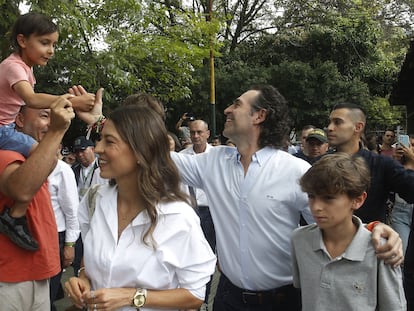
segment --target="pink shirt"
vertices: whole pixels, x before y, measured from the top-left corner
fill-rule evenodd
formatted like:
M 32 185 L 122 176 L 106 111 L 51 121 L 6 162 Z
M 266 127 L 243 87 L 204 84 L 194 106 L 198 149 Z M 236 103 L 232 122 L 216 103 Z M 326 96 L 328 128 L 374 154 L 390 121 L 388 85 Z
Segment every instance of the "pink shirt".
M 18 82 L 23 81 L 27 81 L 34 87 L 36 81 L 31 67 L 26 64 L 18 54 L 14 53 L 0 63 L 0 125 L 6 125 L 15 122 L 15 119 L 20 109 L 20 107 L 24 105 L 24 102 L 14 90 L 14 85 Z

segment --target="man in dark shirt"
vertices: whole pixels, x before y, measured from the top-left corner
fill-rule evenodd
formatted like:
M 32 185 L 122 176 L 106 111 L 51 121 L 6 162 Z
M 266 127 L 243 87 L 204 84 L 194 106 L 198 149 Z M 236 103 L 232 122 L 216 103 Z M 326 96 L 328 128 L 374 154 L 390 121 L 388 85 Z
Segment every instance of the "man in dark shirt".
M 398 193 L 400 197 L 409 203 L 414 203 L 414 171 L 409 169 L 405 169 L 401 164 L 391 158 L 381 156 L 371 152 L 361 147 L 360 140 L 366 124 L 366 115 L 362 108 L 356 105 L 347 103 L 343 103 L 335 106 L 330 114 L 329 121 L 329 125 L 327 129 L 329 144 L 335 148 L 337 152 L 343 152 L 363 157 L 366 161 L 371 171 L 371 183 L 368 192 L 368 196 L 364 204 L 355 214 L 361 218 L 366 223 L 378 220 L 385 223 L 386 217 L 386 201 L 389 193 L 392 192 Z
M 328 141 L 326 133 L 323 129 L 317 129 L 317 128 L 310 131 L 307 136 L 305 140 L 304 150 L 307 152 L 299 152 L 293 155 L 306 161 L 311 164 L 312 164 L 328 151 Z

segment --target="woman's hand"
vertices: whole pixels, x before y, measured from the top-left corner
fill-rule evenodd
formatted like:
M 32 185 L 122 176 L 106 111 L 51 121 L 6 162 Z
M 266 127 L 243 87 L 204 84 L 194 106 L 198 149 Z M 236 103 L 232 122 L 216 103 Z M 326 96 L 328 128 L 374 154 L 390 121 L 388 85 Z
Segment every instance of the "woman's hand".
M 69 298 L 75 305 L 77 307 L 81 309 L 82 308 L 86 306 L 85 302 L 83 297 L 85 293 L 90 293 L 90 284 L 89 280 L 85 278 L 75 277 L 71 277 L 66 283 L 65 281 L 64 289 L 65 287 L 65 292 Z
M 99 88 L 96 93 L 94 104 L 93 108 L 89 111 L 81 111 L 77 110 L 76 112 L 79 118 L 83 121 L 89 125 L 93 125 L 98 120 L 101 115 L 102 117 L 102 113 L 103 101 L 102 103 L 103 88 Z M 81 86 L 80 85 L 78 86 L 74 86 L 69 89 L 69 93 L 76 96 L 81 96 L 89 93 Z
M 82 295 L 82 301 L 84 301 L 86 307 L 90 310 L 103 310 L 107 311 L 119 309 L 119 308 L 132 305 L 132 301 L 136 290 L 135 288 L 103 288 L 98 290 L 90 291 L 85 291 Z

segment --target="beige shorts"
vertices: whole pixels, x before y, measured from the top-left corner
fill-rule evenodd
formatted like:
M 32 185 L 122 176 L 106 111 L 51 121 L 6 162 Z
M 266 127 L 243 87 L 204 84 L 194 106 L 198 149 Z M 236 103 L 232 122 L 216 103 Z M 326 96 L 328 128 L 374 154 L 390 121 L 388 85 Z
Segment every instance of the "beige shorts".
M 50 310 L 49 284 L 49 280 L 42 280 L 38 281 L 29 281 L 13 283 L 0 282 L 0 299 L 1 311 L 41 311 Z

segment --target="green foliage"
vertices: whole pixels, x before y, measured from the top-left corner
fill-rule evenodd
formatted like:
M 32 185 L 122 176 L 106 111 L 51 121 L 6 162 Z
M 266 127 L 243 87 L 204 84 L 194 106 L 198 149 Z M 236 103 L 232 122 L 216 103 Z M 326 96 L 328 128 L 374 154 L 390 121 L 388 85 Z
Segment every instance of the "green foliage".
M 19 16 L 19 8 L 18 10 L 19 1 L 11 0 L 0 0 L 0 59 L 4 59 L 8 56 L 10 52 L 9 35 L 8 33 L 13 24 L 14 20 Z
M 281 92 L 288 99 L 292 114 L 297 128 L 301 128 L 306 124 L 313 124 L 316 126 L 323 127 L 327 125 L 327 118 L 333 105 L 342 101 L 349 101 L 356 102 L 363 105 L 368 102 L 369 94 L 366 85 L 357 79 L 345 79 L 339 72 L 334 62 L 329 61 L 312 66 L 306 63 L 298 61 L 296 62 L 284 62 L 279 65 L 272 66 L 272 78 L 271 83 L 277 86 Z
M 223 126 L 223 111 L 228 104 L 253 84 L 268 83 L 274 84 L 288 98 L 297 129 L 309 122 L 322 127 L 333 104 L 343 100 L 356 102 L 366 107 L 372 117 L 369 123 L 372 128 L 382 128 L 386 124 L 404 123 L 401 110 L 389 106 L 387 99 L 395 82 L 407 49 L 414 6 L 412 1 L 373 0 L 369 1 L 343 0 L 284 0 L 234 1 L 214 0 L 212 21 L 207 11 L 210 2 L 206 0 L 192 1 L 191 7 L 184 6 L 190 2 L 171 0 L 164 1 L 152 0 L 61 0 L 33 0 L 28 2 L 32 9 L 53 17 L 60 27 L 60 38 L 54 59 L 45 68 L 36 68 L 37 90 L 57 94 L 64 93 L 72 84 L 81 84 L 92 93 L 101 86 L 105 88 L 105 109 L 109 111 L 117 106 L 129 94 L 139 91 L 153 93 L 168 106 L 168 124 L 171 129 L 182 112 L 191 111 L 210 122 L 210 76 L 208 59 L 211 48 L 215 56 L 216 117 L 218 134 Z M 3 58 L 9 53 L 4 51 L 8 46 L 4 34 L 16 18 L 19 1 L 0 1 L 0 46 Z
M 278 29 L 277 33 L 257 36 L 248 41 L 239 44 L 231 56 L 222 60 L 232 65 L 223 75 L 217 75 L 217 84 L 224 85 L 227 92 L 233 93 L 234 87 L 240 87 L 239 94 L 255 81 L 250 80 L 254 72 L 259 72 L 256 82 L 264 81 L 275 85 L 289 101 L 297 128 L 309 123 L 324 127 L 330 108 L 339 101 L 351 101 L 366 107 L 376 106 L 379 98 L 385 100 L 391 91 L 406 51 L 406 41 L 402 27 L 390 26 L 383 10 L 386 1 L 375 1 L 369 4 L 358 1 L 298 1 L 280 2 L 285 9 L 284 16 L 274 18 Z M 385 120 L 397 120 L 401 118 L 400 110 L 391 108 L 388 104 L 375 111 L 380 116 L 374 120 L 376 126 L 382 126 Z M 227 81 L 232 81 L 234 84 L 227 85 Z M 245 68 L 251 68 L 247 74 Z
M 129 1 L 125 0 L 109 1 L 92 0 L 90 1 L 61 1 L 57 3 L 50 1 L 31 1 L 33 9 L 55 17 L 60 27 L 60 38 L 55 57 L 47 67 L 36 70 L 39 80 L 38 90 L 56 93 L 64 92 L 70 85 L 81 84 L 93 92 L 101 86 L 106 89 L 106 108 L 114 108 L 129 94 L 140 91 L 149 92 L 168 102 L 190 96 L 189 86 L 194 83 L 193 72 L 195 68 L 202 66 L 204 60 L 209 54 L 211 42 L 211 35 L 217 31 L 218 24 L 214 22 L 207 23 L 203 15 L 189 12 L 179 8 L 175 9 L 156 2 Z
M 367 122 L 366 132 L 375 131 L 383 131 L 388 128 L 395 128 L 399 125 L 402 126 L 402 129 L 406 129 L 405 109 L 402 107 L 394 106 L 396 107 L 390 107 L 388 100 L 380 97 L 376 97 L 371 100 L 370 105 L 365 106 L 368 115 Z

